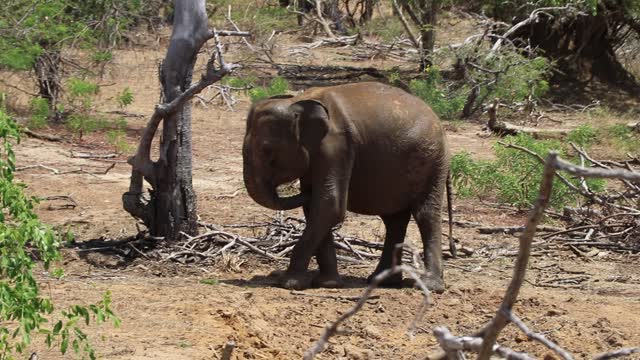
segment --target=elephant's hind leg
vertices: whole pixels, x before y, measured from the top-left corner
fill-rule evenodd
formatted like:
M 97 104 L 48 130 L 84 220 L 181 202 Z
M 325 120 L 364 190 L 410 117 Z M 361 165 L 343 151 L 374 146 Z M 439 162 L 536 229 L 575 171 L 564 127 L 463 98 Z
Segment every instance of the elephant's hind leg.
M 383 251 L 378 265 L 372 275 L 368 279 L 368 283 L 375 276 L 385 270 L 391 268 L 393 264 L 401 265 L 402 257 L 402 252 L 401 248 L 396 251 L 396 246 L 403 243 L 411 213 L 408 209 L 391 215 L 381 216 L 386 228 L 386 233 Z M 398 287 L 402 286 L 402 274 L 396 274 L 383 282 L 381 286 Z
M 441 208 L 442 204 L 443 186 L 434 186 L 422 202 L 416 203 L 412 210 L 413 215 L 419 229 L 423 243 L 424 253 L 425 275 L 421 278 L 429 290 L 439 293 L 444 292 L 441 239 Z

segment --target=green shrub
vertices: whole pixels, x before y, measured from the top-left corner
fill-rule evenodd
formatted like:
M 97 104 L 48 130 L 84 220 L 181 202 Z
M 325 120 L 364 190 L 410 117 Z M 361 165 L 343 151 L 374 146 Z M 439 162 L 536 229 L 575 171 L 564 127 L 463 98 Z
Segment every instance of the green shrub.
M 537 198 L 543 170 L 543 166 L 540 161 L 531 155 L 517 149 L 496 144 L 494 148 L 496 159 L 491 161 L 477 161 L 472 159 L 468 153 L 460 153 L 452 156 L 452 180 L 458 196 L 463 197 L 477 196 L 482 198 L 491 195 L 499 201 L 523 208 L 531 206 Z M 577 162 L 575 158 L 570 158 L 566 144 L 556 140 L 537 140 L 526 134 L 506 138 L 506 142 L 525 148 L 545 158 L 550 151 L 558 151 L 562 157 Z M 550 203 L 553 207 L 558 208 L 570 203 L 580 200 L 582 196 L 574 192 L 558 179 L 555 179 Z M 607 183 L 601 179 L 586 179 L 587 186 L 594 192 L 602 191 Z M 567 177 L 571 183 L 578 186 L 580 180 Z
M 448 89 L 443 85 L 439 70 L 433 66 L 426 69 L 427 78 L 424 80 L 412 80 L 409 85 L 412 93 L 420 98 L 431 107 L 438 116 L 444 119 L 452 119 L 460 114 L 465 104 L 467 91 L 466 88 L 455 90 Z
M 539 57 L 529 60 L 514 52 L 503 55 L 503 59 L 497 60 L 489 60 L 483 65 L 487 68 L 505 72 L 497 80 L 496 82 L 486 87 L 485 92 L 488 92 L 488 97 L 492 99 L 496 97 L 507 103 L 520 102 L 526 99 L 530 94 L 535 98 L 539 98 L 549 90 L 549 84 L 547 80 L 551 69 L 549 61 L 545 58 Z M 474 75 L 481 78 L 488 77 L 486 73 L 479 72 Z
M 113 54 L 111 51 L 107 50 L 97 50 L 92 54 L 92 58 L 93 62 L 98 63 L 105 63 L 112 60 L 113 58 Z
M 125 153 L 130 150 L 130 146 L 126 140 L 126 135 L 127 121 L 123 118 L 119 118 L 113 122 L 114 129 L 107 131 L 107 139 L 108 143 L 114 146 L 116 153 Z
M 31 128 L 36 129 L 46 126 L 48 119 L 50 115 L 50 108 L 49 103 L 46 99 L 39 97 L 34 97 L 31 101 L 30 106 L 31 116 L 28 122 L 28 126 Z
M 41 223 L 33 209 L 38 199 L 27 196 L 24 192 L 25 185 L 15 181 L 14 176 L 16 160 L 12 144 L 20 140 L 19 126 L 4 111 L 0 110 L 0 189 L 2 210 L 0 212 L 0 359 L 11 359 L 13 354 L 24 352 L 32 341 L 33 334 L 42 334 L 48 347 L 57 344 L 61 353 L 65 354 L 70 346 L 76 354 L 83 353 L 95 360 L 95 353 L 82 328 L 82 323 L 89 325 L 92 319 L 98 324 L 110 319 L 118 327 L 119 321 L 110 308 L 111 302 L 110 292 L 105 293 L 101 302 L 87 306 L 74 305 L 58 313 L 54 313 L 55 307 L 50 299 L 42 295 L 33 273 L 35 265 L 34 254 L 41 260 L 44 268 L 48 270 L 53 262 L 60 259 L 59 248 L 61 243 L 60 238 L 51 228 Z M 48 322 L 54 317 L 61 317 L 58 321 L 49 329 Z M 57 269 L 51 273 L 62 277 L 62 271 Z
M 252 102 L 256 102 L 258 101 L 272 96 L 286 94 L 289 88 L 289 84 L 285 79 L 280 77 L 275 77 L 277 78 L 272 79 L 268 87 L 255 87 L 249 90 L 249 96 Z
M 491 175 L 495 172 L 495 163 L 490 161 L 473 160 L 470 153 L 463 151 L 452 156 L 451 163 L 451 168 L 453 185 L 457 192 L 457 195 L 462 198 L 468 198 L 477 195 L 480 199 L 485 194 L 489 194 L 492 188 L 493 183 Z
M 604 138 L 608 138 L 614 147 L 623 152 L 628 152 L 636 154 L 640 154 L 640 134 L 624 124 L 616 124 L 600 130 L 600 136 Z
M 258 80 L 255 76 L 244 76 L 240 77 L 232 76 L 227 76 L 222 79 L 222 84 L 235 88 L 250 88 L 254 87 Z
M 99 86 L 97 84 L 81 79 L 75 78 L 71 78 L 68 83 L 68 90 L 72 99 L 79 98 L 81 99 L 90 98 L 94 95 L 98 94 L 99 90 Z
M 460 66 L 454 66 L 454 78 L 449 80 L 446 87 L 437 76 L 435 81 L 427 80 L 430 86 L 422 85 L 433 90 L 425 101 L 433 103 L 431 107 L 441 109 L 439 113 L 442 117 L 451 118 L 461 111 L 467 101 L 471 101 L 468 115 L 472 114 L 488 101 L 499 98 L 501 102 L 510 104 L 522 102 L 530 96 L 534 98 L 541 98 L 549 89 L 549 84 L 547 80 L 551 74 L 551 63 L 543 57 L 527 58 L 517 51 L 503 48 L 497 56 L 489 56 L 488 49 L 478 49 L 474 43 L 469 43 L 453 50 L 449 50 L 445 48 L 433 57 L 434 63 L 450 64 L 452 60 L 457 61 Z M 437 102 L 446 102 L 439 106 Z
M 66 126 L 74 133 L 78 135 L 80 139 L 86 134 L 94 132 L 99 130 L 103 130 L 109 128 L 111 123 L 107 120 L 89 115 L 81 114 L 73 114 L 68 117 L 66 122 Z
M 588 124 L 584 124 L 573 130 L 568 133 L 566 138 L 568 142 L 572 142 L 582 147 L 587 148 L 591 146 L 596 141 L 598 134 L 598 130 Z
M 393 15 L 389 16 L 375 17 L 366 23 L 361 30 L 364 34 L 378 36 L 383 42 L 392 42 L 402 37 L 405 32 L 404 28 L 398 17 Z
M 125 87 L 122 92 L 118 95 L 116 99 L 120 108 L 124 108 L 129 105 L 133 103 L 134 99 L 133 93 L 129 87 Z

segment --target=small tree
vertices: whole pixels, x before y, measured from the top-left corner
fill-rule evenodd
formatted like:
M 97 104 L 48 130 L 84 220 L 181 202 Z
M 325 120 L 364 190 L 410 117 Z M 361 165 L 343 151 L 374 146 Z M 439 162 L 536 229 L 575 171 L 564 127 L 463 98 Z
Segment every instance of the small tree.
M 81 327 L 82 322 L 89 326 L 92 317 L 97 324 L 111 319 L 117 327 L 119 321 L 114 315 L 110 307 L 111 300 L 109 292 L 105 294 L 103 300 L 87 307 L 74 305 L 59 313 L 63 319 L 56 322 L 52 327 L 48 329 L 48 323 L 55 309 L 51 299 L 40 295 L 39 286 L 33 273 L 36 263 L 33 258 L 35 253 L 42 260 L 45 270 L 49 270 L 51 263 L 60 258 L 58 250 L 61 243 L 59 236 L 47 226 L 41 223 L 34 211 L 36 200 L 25 195 L 24 190 L 25 186 L 15 181 L 14 176 L 16 159 L 13 150 L 13 143 L 20 140 L 19 126 L 5 113 L 4 109 L 0 109 L 0 190 L 1 198 L 0 221 L 0 360 L 12 359 L 12 354 L 24 352 L 32 341 L 33 333 L 44 334 L 46 344 L 50 347 L 57 345 L 63 355 L 70 347 L 75 353 L 85 352 L 91 359 L 95 359 L 95 353 Z M 54 270 L 54 274 L 62 275 L 61 270 Z
M 620 85 L 636 93 L 640 88 L 635 80 L 617 59 L 616 50 L 623 45 L 633 36 L 640 36 L 640 2 L 636 0 L 588 0 L 584 1 L 566 0 L 548 0 L 536 2 L 519 0 L 506 3 L 501 2 L 471 1 L 466 6 L 481 7 L 496 20 L 514 24 L 509 27 L 499 27 L 503 32 L 496 35 L 498 39 L 494 45 L 495 50 L 508 41 L 523 48 L 538 49 L 561 70 L 555 75 L 587 82 L 594 78 L 607 82 Z
M 248 33 L 209 30 L 204 0 L 174 0 L 174 25 L 168 50 L 161 67 L 160 77 L 163 89 L 164 104 L 158 105 L 141 138 L 137 153 L 128 161 L 132 166 L 132 173 L 129 191 L 123 194 L 123 205 L 125 210 L 135 217 L 143 221 L 153 236 L 171 240 L 177 239 L 184 233 L 192 235 L 197 233 L 196 198 L 192 185 L 191 98 L 206 87 L 218 81 L 233 70 L 234 64 L 226 64 L 223 59 L 218 36 L 229 35 L 249 36 Z M 207 69 L 198 83 L 191 85 L 192 75 L 198 52 L 207 40 L 212 38 L 216 38 L 216 50 L 207 64 Z M 151 143 L 161 121 L 163 124 L 163 131 L 160 143 L 160 156 L 156 162 L 150 159 Z M 149 197 L 143 192 L 143 179 L 153 187 Z M 215 68 L 216 54 L 220 68 Z
M 431 63 L 430 57 L 434 49 L 436 36 L 435 27 L 437 24 L 437 15 L 441 5 L 441 0 L 392 0 L 394 11 L 400 18 L 407 33 L 414 45 L 419 48 L 420 60 L 420 71 L 425 70 Z M 420 33 L 419 37 L 413 34 L 406 19 L 405 14 L 409 17 L 414 25 L 419 29 Z
M 52 0 L 42 1 L 20 0 L 8 0 L 3 2 L 0 18 L 0 67 L 19 71 L 32 70 L 34 74 L 39 96 L 47 100 L 52 110 L 56 110 L 62 88 L 63 57 L 61 52 L 65 47 L 81 45 L 86 48 L 92 48 L 96 50 L 95 60 L 100 62 L 111 57 L 104 54 L 104 50 L 114 46 L 122 40 L 124 31 L 137 24 L 140 20 L 158 12 L 161 5 L 156 1 L 148 2 L 121 0 Z

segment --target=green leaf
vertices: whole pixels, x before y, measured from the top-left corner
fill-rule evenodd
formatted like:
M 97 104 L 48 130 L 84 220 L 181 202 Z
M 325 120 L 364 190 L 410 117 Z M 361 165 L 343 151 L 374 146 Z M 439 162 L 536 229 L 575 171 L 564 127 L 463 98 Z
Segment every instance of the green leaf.
M 63 336 L 60 347 L 60 352 L 64 355 L 66 352 L 68 348 L 68 344 L 69 340 L 68 335 L 67 336 Z

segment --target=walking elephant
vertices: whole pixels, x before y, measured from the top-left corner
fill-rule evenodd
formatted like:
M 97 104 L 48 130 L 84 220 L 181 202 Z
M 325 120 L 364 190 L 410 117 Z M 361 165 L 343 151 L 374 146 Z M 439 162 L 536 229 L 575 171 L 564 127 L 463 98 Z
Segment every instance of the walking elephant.
M 324 287 L 340 287 L 342 283 L 337 268 L 336 252 L 333 246 L 331 229 L 344 219 L 346 210 L 361 214 L 381 216 L 386 228 L 386 236 L 380 261 L 372 276 L 401 262 L 401 252 L 393 250 L 397 244 L 403 244 L 411 214 L 418 225 L 424 248 L 425 275 L 423 279 L 428 288 L 437 292 L 444 291 L 441 242 L 441 211 L 445 189 L 449 188 L 449 155 L 444 131 L 436 114 L 418 98 L 392 86 L 374 82 L 364 82 L 336 86 L 310 89 L 298 96 L 278 96 L 255 103 L 248 114 L 243 149 L 244 182 L 251 198 L 261 205 L 274 210 L 287 210 L 302 206 L 308 224 L 301 238 L 294 248 L 288 269 L 282 274 L 281 286 L 291 289 L 303 289 L 311 286 Z M 300 179 L 300 193 L 289 197 L 280 197 L 277 192 L 278 185 Z M 316 257 L 320 269 L 313 279 L 307 271 L 312 256 Z M 385 285 L 396 286 L 402 282 L 402 274 L 387 280 Z M 449 214 L 451 223 L 451 208 L 449 200 Z

